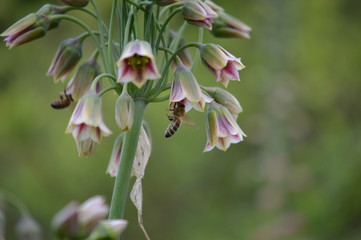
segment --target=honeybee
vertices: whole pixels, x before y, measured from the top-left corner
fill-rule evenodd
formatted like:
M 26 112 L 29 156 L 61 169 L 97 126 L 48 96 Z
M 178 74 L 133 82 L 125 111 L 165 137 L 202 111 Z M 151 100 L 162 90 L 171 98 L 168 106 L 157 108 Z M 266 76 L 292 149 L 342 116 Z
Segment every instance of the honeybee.
M 65 97 L 64 99 L 62 95 L 60 95 L 60 99 L 58 100 L 56 100 L 51 103 L 51 107 L 55 109 L 63 109 L 69 106 L 73 100 L 72 96 L 70 94 L 68 95 L 64 89 L 64 97 Z
M 168 138 L 172 136 L 173 136 L 180 126 L 182 122 L 184 122 L 193 125 L 194 123 L 185 113 L 185 106 L 183 103 L 179 102 L 172 102 L 170 106 L 169 111 L 172 112 L 172 115 L 167 115 L 168 120 L 172 121 L 171 122 L 167 128 L 165 132 L 165 137 Z

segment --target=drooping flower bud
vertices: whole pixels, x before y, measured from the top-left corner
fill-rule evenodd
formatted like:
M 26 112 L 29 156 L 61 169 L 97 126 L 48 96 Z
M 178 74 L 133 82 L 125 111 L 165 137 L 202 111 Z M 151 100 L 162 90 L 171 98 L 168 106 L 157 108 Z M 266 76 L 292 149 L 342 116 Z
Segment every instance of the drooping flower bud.
M 213 21 L 218 15 L 215 11 L 214 12 L 210 6 L 208 6 L 205 2 L 198 0 L 194 0 L 196 1 L 189 1 L 184 4 L 183 11 L 183 16 L 186 21 L 190 24 L 191 24 L 211 30 Z
M 42 237 L 42 233 L 41 229 L 39 225 L 32 217 L 28 215 L 23 215 L 25 216 L 22 216 L 18 223 L 16 225 L 16 231 L 17 239 L 22 240 L 39 240 L 43 239 Z
M 185 106 L 185 111 L 189 111 L 192 107 L 198 111 L 204 111 L 205 103 L 213 100 L 204 94 L 203 94 L 192 72 L 178 60 L 176 69 L 174 73 L 174 79 L 172 83 L 171 91 L 170 96 L 170 102 L 182 102 Z
M 191 68 L 192 66 L 192 57 L 188 48 L 187 48 L 180 52 L 179 52 L 178 56 L 182 62 L 186 67 Z M 174 40 L 178 33 L 174 31 L 171 30 L 169 34 L 170 36 L 169 40 L 169 44 L 171 44 L 173 40 Z M 185 38 L 181 38 L 177 47 L 177 49 L 178 49 L 185 45 L 186 43 L 184 39 Z
M 241 63 L 241 59 L 234 56 L 227 51 L 219 45 L 211 44 L 204 44 L 200 47 L 201 53 L 201 58 L 203 63 L 216 77 L 217 81 L 220 81 L 226 88 L 230 80 L 239 80 L 239 75 L 238 71 L 246 67 Z
M 164 6 L 172 4 L 181 1 L 179 0 L 153 0 L 153 3 L 154 1 L 157 5 L 161 6 Z
M 72 96 L 73 101 L 77 101 L 84 95 L 89 91 L 91 84 L 95 77 L 100 74 L 101 70 L 100 67 L 95 58 L 91 58 L 80 66 L 77 71 L 73 78 L 70 81 L 67 86 L 66 91 L 67 94 Z
M 102 136 L 107 136 L 111 134 L 111 132 L 105 124 L 103 120 L 101 109 L 102 106 L 101 99 L 95 91 L 91 90 L 80 99 L 72 115 L 65 133 L 72 133 L 77 145 L 78 152 L 80 156 L 88 156 L 92 154 L 95 149 L 96 143 L 100 143 Z
M 236 18 L 224 12 L 220 12 L 222 13 L 219 13 L 219 17 L 215 19 L 211 33 L 216 37 L 230 38 L 234 37 L 239 38 L 244 38 L 249 39 L 250 37 L 250 32 L 252 29 L 244 23 Z
M 47 31 L 57 27 L 60 21 L 59 19 L 54 20 L 49 16 L 56 14 L 63 14 L 65 11 L 65 9 L 61 7 L 49 4 L 46 4 L 40 9 L 36 13 L 32 13 L 21 19 L 11 26 L 0 35 L 1 37 L 5 37 L 4 41 L 5 41 L 7 46 L 11 49 L 12 48 L 42 37 L 47 33 Z
M 118 171 L 120 160 L 122 148 L 124 140 L 125 134 L 123 131 L 116 139 L 114 143 L 112 152 L 109 163 L 107 169 L 106 173 L 113 177 L 116 177 Z
M 55 215 L 52 221 L 52 227 L 56 235 L 57 236 L 63 239 L 63 238 L 72 239 L 76 238 L 78 235 L 79 230 L 78 217 L 78 212 L 79 204 L 75 202 L 72 202 L 67 205 L 59 212 Z
M 51 64 L 47 74 L 49 76 L 53 76 L 55 83 L 59 81 L 64 81 L 65 79 L 70 73 L 74 68 L 81 58 L 82 56 L 82 49 L 83 37 L 75 37 L 77 38 L 72 38 L 64 40 L 60 45 Z
M 235 119 L 226 107 L 213 101 L 209 106 L 206 115 L 206 123 L 207 139 L 207 143 L 204 152 L 211 151 L 215 147 L 221 150 L 226 151 L 229 147 L 231 143 L 237 143 L 244 140 L 242 138 L 246 136 L 237 123 Z
M 89 238 L 87 239 L 92 240 L 102 240 L 106 239 L 110 240 L 114 240 L 118 239 L 118 238 L 125 229 L 128 223 L 126 220 L 118 219 L 116 220 L 104 220 L 100 221 L 98 225 L 92 232 Z
M 100 196 L 95 196 L 89 199 L 79 206 L 78 213 L 78 219 L 80 228 L 85 236 L 89 235 L 91 232 L 98 224 L 101 220 L 107 217 L 109 210 L 108 206 L 106 205 L 104 197 Z
M 133 123 L 134 117 L 134 101 L 132 97 L 125 91 L 123 91 L 121 95 L 118 98 L 116 102 L 115 109 L 115 116 L 116 122 L 121 131 L 127 131 L 131 129 Z
M 81 8 L 81 7 L 85 7 L 89 2 L 89 0 L 59 0 L 63 3 L 72 7 Z
M 210 7 L 217 13 L 224 12 L 224 9 L 212 1 L 210 0 L 205 0 L 204 2 Z
M 140 88 L 144 85 L 147 80 L 152 80 L 160 78 L 161 76 L 158 71 L 152 51 L 150 44 L 148 42 L 136 40 L 128 43 L 124 49 L 122 55 L 117 63 L 118 69 L 118 82 L 124 83 L 131 82 Z
M 230 112 L 233 116 L 239 116 L 237 115 L 243 111 L 243 110 L 239 102 L 236 97 L 227 91 L 221 88 L 215 87 L 204 87 L 203 89 L 218 103 L 226 107 Z

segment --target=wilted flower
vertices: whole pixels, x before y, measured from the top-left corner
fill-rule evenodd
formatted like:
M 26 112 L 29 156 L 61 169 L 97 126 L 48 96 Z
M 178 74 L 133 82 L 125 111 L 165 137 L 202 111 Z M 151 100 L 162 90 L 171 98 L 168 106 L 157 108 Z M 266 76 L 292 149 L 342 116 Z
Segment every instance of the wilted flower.
M 158 71 L 152 51 L 150 44 L 148 42 L 136 40 L 128 43 L 123 51 L 122 55 L 117 63 L 118 69 L 118 82 L 131 82 L 137 86 L 138 88 L 142 87 L 147 80 L 152 80 L 157 79 L 161 77 Z
M 242 138 L 246 136 L 237 124 L 235 119 L 232 115 L 227 108 L 213 101 L 211 102 L 206 114 L 207 143 L 204 151 L 206 152 L 212 150 L 215 146 L 219 149 L 225 151 L 228 149 L 231 143 L 237 143 L 244 140 Z
M 174 79 L 172 83 L 171 91 L 170 96 L 170 102 L 182 102 L 185 106 L 185 111 L 189 111 L 192 107 L 198 111 L 203 111 L 205 106 L 205 102 L 209 102 L 213 100 L 204 94 L 203 94 L 194 76 L 190 70 L 179 61 L 176 68 L 174 75 Z
M 16 231 L 17 239 L 22 240 L 39 240 L 43 239 L 42 237 L 42 233 L 41 229 L 39 225 L 32 217 L 28 215 L 23 215 L 25 216 L 22 216 L 18 223 L 16 225 Z
M 226 88 L 230 80 L 239 80 L 239 75 L 238 71 L 246 67 L 241 63 L 241 59 L 234 56 L 227 51 L 219 45 L 211 44 L 204 44 L 200 47 L 201 51 L 201 56 L 203 64 L 216 76 L 217 81 L 220 81 Z
M 108 206 L 106 205 L 104 197 L 100 196 L 95 196 L 89 199 L 79 206 L 78 213 L 78 219 L 80 228 L 84 233 L 86 235 L 90 233 L 97 225 L 101 220 L 107 217 L 109 210 Z
M 36 13 L 32 13 L 21 19 L 4 31 L 0 36 L 5 38 L 6 45 L 11 49 L 12 48 L 42 37 L 46 34 L 47 31 L 58 26 L 60 19 L 54 20 L 49 17 L 54 14 L 61 14 L 65 12 L 65 9 L 61 7 L 49 4 L 46 4 L 40 9 Z
M 242 112 L 243 110 L 239 102 L 236 97 L 227 91 L 221 88 L 215 87 L 203 87 L 203 88 L 214 100 L 216 102 L 226 107 L 235 118 L 239 115 L 238 114 Z
M 81 58 L 82 56 L 82 49 L 83 37 L 75 37 L 77 38 L 72 38 L 64 40 L 60 45 L 51 64 L 47 74 L 49 76 L 54 76 L 54 82 L 63 81 L 74 68 Z
M 85 7 L 89 2 L 89 0 L 59 0 L 65 4 L 66 4 L 70 6 L 78 8 Z
M 95 77 L 100 74 L 101 70 L 100 71 L 100 67 L 95 58 L 91 58 L 80 66 L 74 76 L 67 85 L 66 92 L 69 95 L 71 95 L 73 100 L 76 101 L 78 100 L 89 91 L 91 84 Z
M 101 240 L 105 239 L 112 240 L 116 240 L 121 234 L 125 229 L 128 223 L 126 220 L 118 219 L 114 220 L 104 220 L 100 221 L 98 225 L 92 232 L 89 238 L 89 240 Z
M 252 29 L 244 23 L 230 15 L 224 12 L 220 12 L 219 17 L 215 19 L 211 33 L 216 37 L 231 37 L 244 38 L 249 39 L 250 37 L 250 32 Z
M 66 133 L 72 133 L 77 145 L 78 152 L 80 156 L 89 156 L 94 152 L 96 143 L 100 143 L 102 136 L 107 136 L 111 134 L 111 132 L 105 124 L 102 117 L 101 108 L 101 98 L 92 90 L 91 90 L 80 99 L 71 117 L 70 121 L 66 130 Z
M 52 221 L 52 227 L 58 237 L 72 239 L 77 237 L 79 233 L 78 214 L 78 212 L 79 204 L 75 202 L 72 202 L 67 205 L 59 212 L 55 215 Z
M 195 0 L 197 1 L 189 1 L 184 4 L 183 11 L 183 16 L 186 21 L 190 24 L 191 24 L 211 30 L 212 28 L 212 24 L 214 20 L 218 15 L 214 10 L 204 2 L 199 0 Z
M 115 116 L 116 122 L 121 131 L 127 131 L 131 129 L 133 123 L 134 115 L 134 101 L 132 97 L 125 91 L 123 91 L 121 95 L 118 98 L 116 102 L 115 111 Z

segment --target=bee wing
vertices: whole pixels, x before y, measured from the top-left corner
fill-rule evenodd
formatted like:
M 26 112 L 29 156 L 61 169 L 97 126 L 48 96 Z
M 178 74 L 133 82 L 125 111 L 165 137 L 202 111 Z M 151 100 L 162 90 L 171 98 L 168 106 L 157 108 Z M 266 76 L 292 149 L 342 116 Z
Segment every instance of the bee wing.
M 182 115 L 181 121 L 189 125 L 193 125 L 194 127 L 195 123 L 188 115 L 184 115 L 183 117 Z

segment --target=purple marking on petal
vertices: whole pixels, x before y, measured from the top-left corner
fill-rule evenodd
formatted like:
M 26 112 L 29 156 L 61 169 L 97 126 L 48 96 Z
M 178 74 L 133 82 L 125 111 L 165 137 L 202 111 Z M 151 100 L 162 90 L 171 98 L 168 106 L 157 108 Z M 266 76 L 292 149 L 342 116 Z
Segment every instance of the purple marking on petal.
M 172 84 L 171 94 L 170 97 L 170 101 L 173 102 L 178 102 L 182 101 L 185 97 L 185 95 L 181 86 L 180 81 L 176 80 L 174 80 Z
M 230 61 L 229 60 L 225 68 L 223 69 L 222 70 L 222 78 L 234 80 L 239 80 L 239 74 L 235 67 L 234 63 L 233 63 Z

